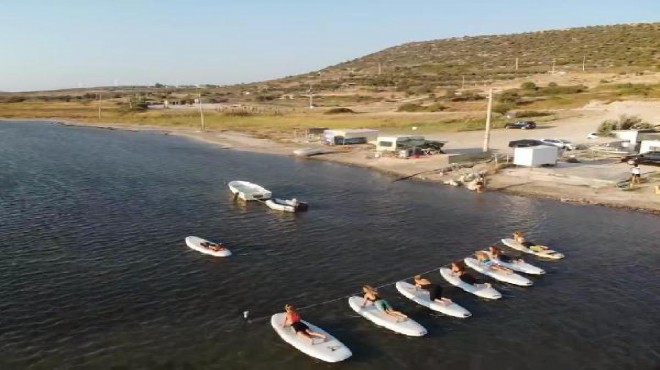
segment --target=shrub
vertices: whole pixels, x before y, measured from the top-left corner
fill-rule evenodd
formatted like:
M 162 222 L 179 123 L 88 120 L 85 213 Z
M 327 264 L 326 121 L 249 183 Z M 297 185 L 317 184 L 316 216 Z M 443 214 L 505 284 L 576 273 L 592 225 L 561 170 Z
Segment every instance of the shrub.
M 515 104 L 520 101 L 520 96 L 516 90 L 506 90 L 500 95 L 498 99 L 500 103 L 510 103 Z
M 604 135 L 610 135 L 613 130 L 643 129 L 653 128 L 651 124 L 643 121 L 643 120 L 636 116 L 621 115 L 617 120 L 607 120 L 602 122 L 599 126 L 597 130 L 599 134 Z
M 510 110 L 515 109 L 516 105 L 515 103 L 507 102 L 501 102 L 497 104 L 492 108 L 493 112 L 499 113 L 499 114 L 503 115 L 510 111 Z
M 447 107 L 437 103 L 434 103 L 427 106 L 425 110 L 429 112 L 440 112 L 445 110 L 449 108 Z
M 412 103 L 406 103 L 398 107 L 397 111 L 400 112 L 417 112 L 424 111 L 424 107 L 418 104 Z
M 521 88 L 525 90 L 535 90 L 537 87 L 535 83 L 531 82 L 528 81 L 521 84 Z
M 515 117 L 523 118 L 532 117 L 540 117 L 552 115 L 552 113 L 551 112 L 539 111 L 519 111 L 515 113 Z
M 340 107 L 336 108 L 332 108 L 323 113 L 326 114 L 344 114 L 348 113 L 353 114 L 355 113 L 352 109 L 343 107 Z
M 599 125 L 597 129 L 597 133 L 601 136 L 608 136 L 612 133 L 610 132 L 617 129 L 617 121 L 613 120 L 605 120 Z

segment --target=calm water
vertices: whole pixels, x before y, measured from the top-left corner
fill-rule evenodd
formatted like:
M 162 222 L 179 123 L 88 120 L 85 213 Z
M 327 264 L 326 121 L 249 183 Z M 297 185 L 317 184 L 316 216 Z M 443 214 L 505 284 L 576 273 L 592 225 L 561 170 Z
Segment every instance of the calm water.
M 653 215 L 487 193 L 478 195 L 459 189 L 409 182 L 396 182 L 382 174 L 335 164 L 220 150 L 215 147 L 157 133 L 139 133 L 6 121 L 0 123 L 0 368 L 139 368 L 296 369 L 319 368 L 370 369 L 652 369 L 660 365 L 660 218 Z M 302 311 L 304 317 L 330 331 L 352 349 L 354 356 L 342 364 L 324 364 L 302 354 L 278 338 L 265 318 L 289 302 L 303 306 L 351 294 L 364 283 L 379 285 L 437 267 L 508 235 L 514 229 L 527 230 L 531 239 L 542 241 L 566 253 L 567 259 L 557 262 L 533 261 L 549 271 L 529 289 L 494 283 L 506 296 L 497 302 L 487 301 L 450 288 L 447 293 L 474 314 L 472 318 L 461 320 L 435 315 L 400 296 L 392 286 L 381 289 L 384 296 L 430 330 L 426 338 L 409 338 L 397 335 L 356 316 L 343 299 Z M 276 213 L 259 204 L 235 204 L 225 184 L 237 178 L 260 183 L 279 195 L 307 200 L 312 206 L 308 213 L 296 215 Z M 225 242 L 235 254 L 229 259 L 214 259 L 186 248 L 182 239 L 191 234 Z M 247 309 L 256 320 L 246 324 L 240 314 Z M 447 286 L 436 272 L 427 276 Z

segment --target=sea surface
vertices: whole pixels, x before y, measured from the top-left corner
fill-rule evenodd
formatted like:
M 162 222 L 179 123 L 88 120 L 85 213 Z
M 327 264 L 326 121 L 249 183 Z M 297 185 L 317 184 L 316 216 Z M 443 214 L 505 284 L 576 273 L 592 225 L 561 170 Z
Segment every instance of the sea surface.
M 0 369 L 172 368 L 187 369 L 657 369 L 660 364 L 660 217 L 647 214 L 492 193 L 477 194 L 456 188 L 408 181 L 393 182 L 393 178 L 376 172 L 320 161 L 238 152 L 156 132 L 138 132 L 62 126 L 53 123 L 0 121 Z M 531 255 L 525 259 L 548 270 L 529 289 L 492 282 L 505 298 L 490 302 L 450 287 L 434 269 L 507 237 L 514 229 L 526 231 L 529 239 L 552 246 L 566 254 L 564 261 L 541 261 Z M 340 364 L 327 364 L 304 355 L 280 339 L 270 326 L 270 315 L 281 311 L 287 302 L 305 308 L 302 317 L 332 333 L 353 350 L 353 357 Z M 365 283 L 381 287 L 381 295 L 428 329 L 427 337 L 412 339 L 378 327 L 352 312 L 345 297 L 360 290 Z M 472 312 L 473 317 L 464 320 L 438 315 L 400 296 L 391 283 L 427 270 L 426 277 L 445 286 L 447 295 Z M 239 179 L 259 183 L 282 197 L 295 197 L 310 203 L 309 213 L 281 214 L 258 203 L 244 204 L 233 200 L 226 183 Z M 188 249 L 182 240 L 190 234 L 224 242 L 235 254 L 228 258 L 213 258 Z

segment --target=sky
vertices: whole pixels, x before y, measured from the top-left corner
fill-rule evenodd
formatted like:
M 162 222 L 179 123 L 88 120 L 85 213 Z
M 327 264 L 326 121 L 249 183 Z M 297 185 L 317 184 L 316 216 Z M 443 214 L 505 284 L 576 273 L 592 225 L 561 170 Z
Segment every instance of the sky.
M 582 0 L 578 1 L 486 0 L 455 1 L 435 0 L 394 1 L 390 0 L 178 0 L 1 0 L 0 5 L 0 91 L 26 91 L 98 86 L 172 84 L 229 84 L 254 82 L 314 71 L 403 43 L 469 35 L 503 34 L 594 25 L 660 21 L 660 0 Z

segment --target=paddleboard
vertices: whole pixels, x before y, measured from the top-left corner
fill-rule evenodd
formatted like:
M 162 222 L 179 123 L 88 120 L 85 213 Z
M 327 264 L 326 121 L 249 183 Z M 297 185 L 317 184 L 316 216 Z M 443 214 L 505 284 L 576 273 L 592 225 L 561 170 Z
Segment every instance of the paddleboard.
M 496 290 L 495 289 L 484 284 L 477 286 L 463 282 L 459 277 L 455 276 L 449 268 L 442 267 L 440 269 L 440 273 L 444 279 L 448 281 L 451 284 L 462 289 L 467 292 L 483 298 L 490 299 L 499 299 L 502 297 L 501 293 Z
M 499 259 L 500 258 L 495 258 L 491 256 L 490 259 L 493 263 L 510 269 L 515 271 L 522 272 L 527 274 L 536 275 L 542 275 L 546 273 L 543 269 L 523 261 L 514 259 L 510 262 L 505 262 Z M 487 253 L 487 251 L 483 251 Z
M 277 333 L 283 340 L 302 352 L 312 357 L 328 362 L 337 362 L 342 361 L 352 356 L 350 349 L 327 332 L 318 327 L 303 320 L 301 321 L 308 326 L 310 330 L 327 336 L 325 342 L 320 338 L 313 337 L 315 344 L 311 344 L 308 338 L 298 335 L 290 325 L 282 327 L 287 313 L 278 313 L 271 316 L 271 325 Z
M 540 250 L 534 250 L 532 245 L 532 249 L 529 248 L 519 243 L 513 239 L 501 239 L 502 243 L 512 248 L 526 253 L 535 255 L 541 257 L 553 259 L 560 259 L 566 257 L 561 253 L 550 249 Z
M 450 316 L 461 318 L 466 318 L 471 316 L 470 312 L 461 306 L 453 302 L 446 302 L 442 303 L 435 301 L 431 301 L 430 298 L 429 292 L 406 282 L 401 281 L 396 283 L 396 288 L 401 294 L 415 302 L 430 309 L 444 314 Z
M 529 286 L 534 285 L 532 281 L 514 272 L 503 271 L 493 268 L 491 263 L 480 263 L 476 258 L 466 257 L 464 260 L 465 264 L 471 268 L 483 274 L 491 277 L 497 280 L 516 285 L 523 286 Z
M 380 326 L 384 327 L 398 333 L 410 336 L 423 336 L 428 333 L 425 328 L 410 318 L 404 319 L 401 321 L 397 321 L 403 319 L 389 315 L 384 312 L 377 309 L 373 302 L 367 301 L 365 307 L 361 307 L 365 298 L 354 296 L 348 298 L 350 307 L 360 315 Z
M 222 250 L 218 251 L 214 251 L 201 245 L 202 242 L 208 242 L 210 241 L 194 236 L 189 236 L 184 239 L 188 247 L 202 253 L 217 257 L 226 257 L 231 255 L 233 253 L 227 249 Z

